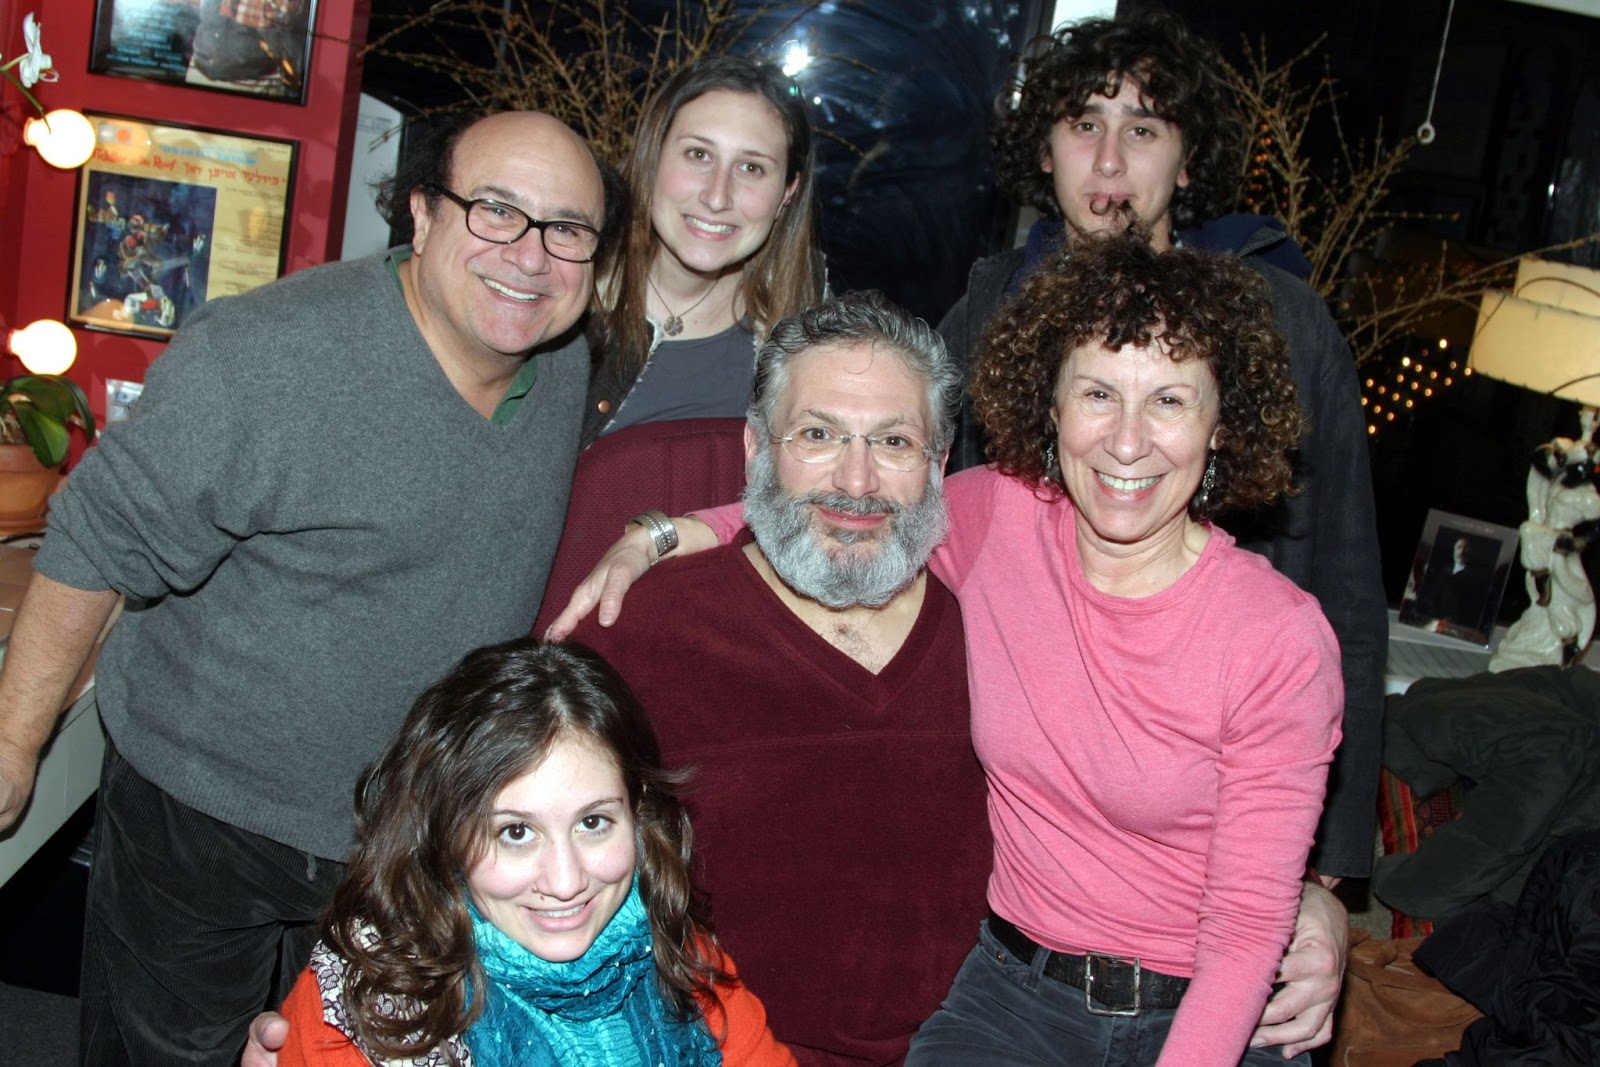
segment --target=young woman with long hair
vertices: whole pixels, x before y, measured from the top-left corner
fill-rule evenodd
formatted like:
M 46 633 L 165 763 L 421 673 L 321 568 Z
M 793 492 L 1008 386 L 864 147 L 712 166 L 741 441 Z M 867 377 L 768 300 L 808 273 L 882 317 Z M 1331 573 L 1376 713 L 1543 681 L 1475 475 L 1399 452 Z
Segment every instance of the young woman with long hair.
M 768 1032 L 760 1003 L 741 986 L 712 934 L 690 879 L 691 832 L 674 775 L 663 770 L 654 730 L 627 685 L 601 658 L 586 649 L 521 639 L 475 651 L 418 699 L 400 733 L 357 788 L 357 845 L 323 922 L 321 941 L 282 1010 L 292 1025 L 280 1066 L 384 1063 L 512 1065 L 712 1064 L 784 1067 L 794 1059 Z
M 773 66 L 742 58 L 718 57 L 691 63 L 674 74 L 646 103 L 623 175 L 629 191 L 630 222 L 619 254 L 597 286 L 600 308 L 589 333 L 598 363 L 589 398 L 584 441 L 644 422 L 696 417 L 742 417 L 750 396 L 755 348 L 770 325 L 817 300 L 823 289 L 822 259 L 815 239 L 813 131 L 796 87 Z

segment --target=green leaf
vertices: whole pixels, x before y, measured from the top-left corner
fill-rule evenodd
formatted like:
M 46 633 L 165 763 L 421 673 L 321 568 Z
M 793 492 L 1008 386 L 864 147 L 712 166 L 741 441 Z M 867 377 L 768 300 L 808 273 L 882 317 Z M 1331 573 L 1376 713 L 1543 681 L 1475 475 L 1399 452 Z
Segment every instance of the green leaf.
M 85 393 L 77 383 L 68 378 L 48 375 L 23 375 L 11 379 L 0 386 L 0 409 L 8 408 L 18 411 L 27 407 L 41 416 L 63 425 L 72 421 L 82 426 L 87 440 L 91 441 L 95 438 L 96 424 Z
M 74 409 L 74 397 L 72 391 L 64 385 L 62 379 L 36 375 L 24 375 L 10 380 L 5 386 L 6 396 L 22 395 L 41 413 L 63 424 Z
M 43 466 L 52 469 L 59 466 L 66 460 L 69 444 L 69 434 L 63 422 L 52 419 L 28 405 L 18 404 L 14 409 L 21 428 L 36 457 Z
M 67 378 L 58 379 L 72 394 L 74 408 L 80 419 L 87 440 L 93 441 L 96 433 L 96 424 L 89 406 L 89 402 L 85 393 L 77 383 Z

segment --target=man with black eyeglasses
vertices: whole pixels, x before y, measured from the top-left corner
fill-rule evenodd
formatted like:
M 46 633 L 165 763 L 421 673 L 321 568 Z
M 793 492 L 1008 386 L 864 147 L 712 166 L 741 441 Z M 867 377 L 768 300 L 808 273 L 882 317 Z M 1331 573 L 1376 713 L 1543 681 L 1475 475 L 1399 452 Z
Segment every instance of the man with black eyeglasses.
M 58 498 L 0 678 L 0 829 L 14 821 L 30 794 L 37 761 L 66 693 L 121 594 L 129 606 L 99 655 L 96 693 L 108 737 L 89 894 L 82 990 L 82 1062 L 97 1064 L 219 1064 L 237 1061 L 250 1017 L 279 1000 L 304 962 L 350 841 L 353 783 L 395 730 L 415 695 L 469 649 L 529 631 L 562 527 L 589 369 L 587 347 L 573 328 L 591 297 L 595 258 L 607 245 L 618 199 L 585 143 L 549 115 L 509 112 L 455 127 L 404 165 L 386 193 L 388 209 L 410 221 L 410 245 L 370 259 L 318 267 L 198 309 L 154 366 L 132 420 L 109 427 Z

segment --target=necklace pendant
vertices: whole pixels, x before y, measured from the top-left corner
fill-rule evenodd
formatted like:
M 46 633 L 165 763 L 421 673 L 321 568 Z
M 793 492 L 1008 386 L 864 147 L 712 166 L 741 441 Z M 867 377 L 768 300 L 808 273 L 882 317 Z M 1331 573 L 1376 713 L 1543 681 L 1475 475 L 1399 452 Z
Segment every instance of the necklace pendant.
M 679 316 L 674 314 L 669 316 L 663 324 L 663 332 L 668 336 L 674 337 L 681 333 L 683 329 L 683 319 Z

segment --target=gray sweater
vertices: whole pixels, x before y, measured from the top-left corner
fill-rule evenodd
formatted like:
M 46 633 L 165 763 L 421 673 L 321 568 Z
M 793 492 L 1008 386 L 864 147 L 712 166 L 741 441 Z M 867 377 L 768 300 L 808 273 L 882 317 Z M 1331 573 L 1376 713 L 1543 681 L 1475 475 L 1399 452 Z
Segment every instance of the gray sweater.
M 143 775 L 177 799 L 211 816 L 318 856 L 342 859 L 352 840 L 353 785 L 398 727 L 413 699 L 469 649 L 529 631 L 562 527 L 577 445 L 589 359 L 581 335 L 536 353 L 538 380 L 508 425 L 495 427 L 456 393 L 421 337 L 382 256 L 305 270 L 269 286 L 202 306 L 151 368 L 133 419 L 109 427 L 54 503 L 37 570 L 71 587 L 119 590 L 130 602 L 98 661 L 97 696 L 106 727 L 121 754 Z

